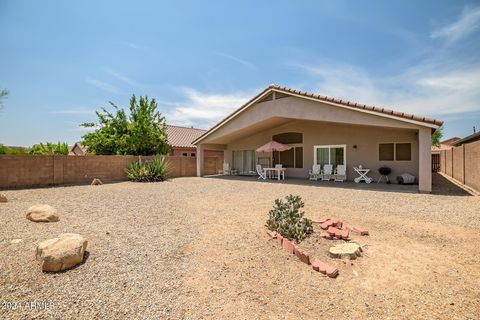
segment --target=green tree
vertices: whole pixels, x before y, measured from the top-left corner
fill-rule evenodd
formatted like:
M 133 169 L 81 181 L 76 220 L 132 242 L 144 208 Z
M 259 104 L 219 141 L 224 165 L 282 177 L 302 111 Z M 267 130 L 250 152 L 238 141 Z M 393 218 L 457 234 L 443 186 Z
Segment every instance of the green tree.
M 121 109 L 111 102 L 110 103 L 116 111 L 111 112 L 104 108 L 96 112 L 98 119 L 98 123 L 84 123 L 80 126 L 95 128 L 95 131 L 84 135 L 82 144 L 91 152 L 100 155 L 146 155 L 167 154 L 170 150 L 167 139 L 165 121 L 165 119 L 157 109 L 157 105 L 156 100 L 140 97 L 138 101 L 134 94 L 130 100 L 129 114 L 128 117 L 124 109 Z
M 23 154 L 27 154 L 29 153 L 29 149 L 25 148 L 13 148 L 5 146 L 1 144 L 0 145 L 0 154 L 9 154 L 14 155 Z
M 42 143 L 33 145 L 29 152 L 30 154 L 35 155 L 67 155 L 69 151 L 68 144 L 64 142 L 65 143 L 57 142 L 59 143 L 45 142 L 47 143 Z
M 432 139 L 432 145 L 436 146 L 440 145 L 440 141 L 443 136 L 443 127 L 441 127 L 434 132 L 431 137 Z

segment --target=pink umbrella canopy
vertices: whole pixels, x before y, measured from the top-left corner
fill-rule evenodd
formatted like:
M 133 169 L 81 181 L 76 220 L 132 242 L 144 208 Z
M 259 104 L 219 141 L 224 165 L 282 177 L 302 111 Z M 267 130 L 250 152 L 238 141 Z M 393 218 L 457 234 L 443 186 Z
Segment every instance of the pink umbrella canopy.
M 272 140 L 264 145 L 255 150 L 257 151 L 255 152 L 264 152 L 285 151 L 291 149 L 291 147 Z

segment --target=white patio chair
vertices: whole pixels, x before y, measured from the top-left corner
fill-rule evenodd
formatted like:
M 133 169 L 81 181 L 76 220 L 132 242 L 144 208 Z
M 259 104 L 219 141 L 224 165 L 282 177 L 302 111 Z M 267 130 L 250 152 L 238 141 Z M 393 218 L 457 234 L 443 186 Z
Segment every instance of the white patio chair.
M 319 164 L 315 164 L 311 167 L 313 168 L 309 170 L 309 179 L 312 180 L 317 181 L 320 177 L 321 166 Z
M 258 179 L 262 179 L 265 180 L 267 179 L 266 172 L 264 169 L 262 169 L 261 165 L 257 164 L 256 167 L 257 174 L 259 175 Z
M 324 181 L 328 181 L 332 179 L 333 173 L 333 165 L 327 164 L 325 166 L 324 164 L 323 174 L 321 176 L 321 180 Z
M 283 169 L 282 171 L 275 171 L 275 173 L 276 175 L 280 175 L 283 179 L 285 178 Z M 282 164 L 276 164 L 275 167 L 277 169 L 281 169 L 283 168 Z M 273 176 L 275 177 L 273 178 L 278 178 L 278 176 Z
M 337 165 L 334 176 L 334 181 L 338 181 L 342 182 L 346 180 L 346 165 Z
M 222 174 L 226 175 L 230 175 L 231 173 L 231 171 L 229 163 L 224 162 L 223 165 L 223 169 Z

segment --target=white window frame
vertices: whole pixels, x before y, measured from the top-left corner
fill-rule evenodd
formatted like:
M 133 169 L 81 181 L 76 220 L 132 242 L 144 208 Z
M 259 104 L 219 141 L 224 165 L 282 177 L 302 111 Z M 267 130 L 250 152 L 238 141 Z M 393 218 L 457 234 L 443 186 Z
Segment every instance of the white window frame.
M 317 149 L 320 148 L 330 148 L 328 149 L 335 148 L 343 148 L 344 150 L 344 163 L 345 167 L 347 165 L 347 161 L 346 144 L 343 144 L 339 145 L 314 145 L 313 149 L 314 153 L 314 164 L 317 164 Z M 329 157 L 329 164 L 331 164 L 331 154 L 330 152 L 328 153 Z
M 413 160 L 413 142 L 409 141 L 405 141 L 407 142 L 381 142 L 377 143 L 377 160 L 380 162 L 398 162 L 405 163 L 412 162 Z M 394 146 L 394 159 L 392 160 L 380 160 L 380 152 L 379 148 L 380 144 L 393 144 Z M 396 147 L 397 144 L 410 144 L 410 151 L 411 159 L 409 160 L 397 160 Z

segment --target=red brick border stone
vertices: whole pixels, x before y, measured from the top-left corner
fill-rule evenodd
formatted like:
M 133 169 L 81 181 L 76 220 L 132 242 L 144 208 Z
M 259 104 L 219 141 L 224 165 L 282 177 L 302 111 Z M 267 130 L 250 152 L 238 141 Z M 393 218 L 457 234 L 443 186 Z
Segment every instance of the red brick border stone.
M 279 233 L 277 233 L 276 239 L 278 243 L 278 244 L 282 245 L 284 237 L 283 239 L 283 236 Z
M 286 251 L 291 254 L 294 254 L 295 250 L 295 246 L 294 245 L 291 241 L 286 238 L 284 238 L 282 244 L 282 248 Z
M 332 278 L 336 277 L 338 274 L 338 269 L 323 262 L 317 259 L 312 263 L 312 267 L 314 270 L 327 275 L 328 276 Z
M 294 252 L 295 250 L 295 254 L 299 259 L 300 261 L 308 265 L 310 265 L 310 261 L 309 254 L 297 246 L 295 246 Z

